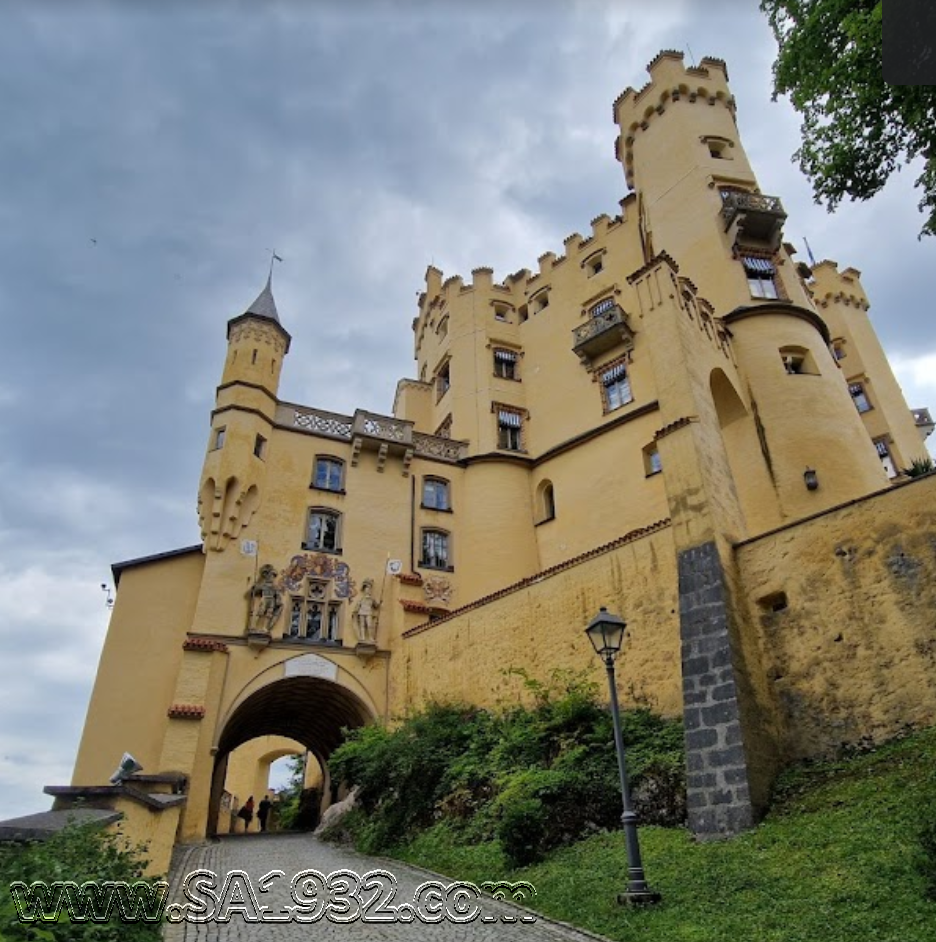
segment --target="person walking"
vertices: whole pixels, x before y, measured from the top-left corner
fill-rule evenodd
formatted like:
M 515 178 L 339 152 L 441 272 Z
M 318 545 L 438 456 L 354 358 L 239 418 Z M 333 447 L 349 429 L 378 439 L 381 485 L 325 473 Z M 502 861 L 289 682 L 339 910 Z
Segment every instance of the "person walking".
M 272 805 L 269 796 L 265 796 L 260 802 L 257 811 L 257 815 L 259 823 L 260 832 L 265 832 L 267 829 L 267 824 L 268 818 Z
M 254 816 L 254 800 L 253 796 L 250 796 L 238 813 L 238 817 L 240 817 L 244 820 L 245 826 L 245 833 L 249 831 L 249 828 Z

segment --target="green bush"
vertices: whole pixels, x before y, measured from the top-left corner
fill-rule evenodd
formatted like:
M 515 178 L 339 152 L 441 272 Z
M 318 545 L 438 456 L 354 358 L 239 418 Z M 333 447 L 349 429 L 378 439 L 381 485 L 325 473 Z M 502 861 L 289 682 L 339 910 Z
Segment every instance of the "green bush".
M 24 844 L 0 844 L 0 939 L 4 942 L 131 942 L 147 942 L 160 938 L 160 923 L 122 923 L 114 912 L 109 923 L 71 923 L 65 914 L 55 923 L 37 923 L 32 926 L 19 922 L 10 891 L 10 884 L 15 881 L 36 882 L 74 881 L 79 885 L 87 881 L 125 881 L 131 883 L 144 879 L 143 874 L 146 864 L 145 847 L 129 847 L 121 834 L 102 830 L 95 826 L 72 824 L 44 842 Z M 157 878 L 147 877 L 144 882 L 155 883 Z
M 506 857 L 515 866 L 524 866 L 541 859 L 548 830 L 548 812 L 542 801 L 536 798 L 525 797 L 505 803 L 497 832 L 497 836 Z
M 611 715 L 598 699 L 598 687 L 568 672 L 557 672 L 548 684 L 535 681 L 515 670 L 521 677 L 533 703 L 492 712 L 464 705 L 432 703 L 393 730 L 374 725 L 353 731 L 331 759 L 334 777 L 358 788 L 360 813 L 347 826 L 360 850 L 382 853 L 443 821 L 457 841 L 468 845 L 498 838 L 507 857 L 516 862 L 535 860 L 545 852 L 598 830 L 620 827 L 621 797 Z M 685 786 L 682 725 L 659 717 L 645 708 L 623 712 L 623 731 L 635 806 L 643 822 L 678 826 L 685 821 Z

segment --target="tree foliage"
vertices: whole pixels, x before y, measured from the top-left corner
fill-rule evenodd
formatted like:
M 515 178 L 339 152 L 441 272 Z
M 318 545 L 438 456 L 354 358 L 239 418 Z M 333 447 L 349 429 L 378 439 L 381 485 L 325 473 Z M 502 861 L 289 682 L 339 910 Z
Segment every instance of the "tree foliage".
M 844 196 L 863 201 L 880 191 L 892 173 L 919 156 L 924 159 L 924 169 L 914 184 L 921 190 L 920 211 L 927 217 L 920 235 L 936 235 L 936 86 L 887 84 L 883 77 L 883 33 L 882 0 L 761 0 L 760 8 L 767 16 L 779 47 L 774 69 L 774 95 L 787 94 L 802 118 L 802 145 L 794 156 L 813 185 L 816 200 L 834 210 Z M 907 22 L 902 29 L 912 29 L 914 24 Z

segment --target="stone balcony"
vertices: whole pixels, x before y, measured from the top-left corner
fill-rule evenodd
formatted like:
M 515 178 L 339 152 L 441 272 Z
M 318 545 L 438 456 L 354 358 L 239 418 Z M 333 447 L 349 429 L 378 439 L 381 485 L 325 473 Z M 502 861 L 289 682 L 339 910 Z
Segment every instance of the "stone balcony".
M 586 366 L 590 366 L 595 358 L 617 346 L 629 349 L 633 346 L 633 332 L 629 326 L 627 314 L 613 301 L 607 301 L 599 304 L 589 312 L 588 319 L 573 331 L 572 348 Z
M 467 442 L 416 432 L 413 422 L 356 409 L 353 417 L 312 408 L 280 403 L 277 409 L 277 423 L 282 426 L 337 440 L 352 443 L 352 465 L 356 465 L 361 451 L 372 450 L 378 453 L 378 470 L 383 470 L 388 456 L 399 456 L 403 459 L 404 474 L 408 474 L 409 465 L 415 455 L 454 463 L 467 456 Z
M 782 229 L 787 216 L 778 197 L 739 191 L 727 191 L 722 194 L 723 203 L 721 213 L 726 233 L 735 225 L 734 244 L 741 248 L 765 249 L 774 252 L 779 249 L 782 238 Z

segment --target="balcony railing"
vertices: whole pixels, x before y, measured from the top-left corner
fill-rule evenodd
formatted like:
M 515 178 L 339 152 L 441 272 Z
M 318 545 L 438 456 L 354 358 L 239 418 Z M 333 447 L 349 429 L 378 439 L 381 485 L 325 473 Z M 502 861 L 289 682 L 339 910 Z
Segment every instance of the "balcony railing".
M 467 443 L 457 440 L 415 432 L 412 422 L 359 410 L 352 417 L 307 407 L 303 407 L 282 403 L 277 410 L 277 420 L 280 424 L 321 436 L 347 442 L 371 443 L 371 447 L 387 445 L 389 453 L 404 453 L 411 451 L 417 456 L 428 457 L 455 462 L 467 455 Z
M 408 447 L 412 446 L 412 439 L 413 423 L 394 418 L 357 410 L 353 418 L 352 427 L 352 437 L 363 436 L 394 444 Z
M 603 304 L 596 306 L 597 313 L 593 312 L 583 324 L 573 330 L 572 350 L 586 363 L 595 357 L 619 344 L 629 349 L 633 344 L 633 332 L 630 328 L 626 314 L 617 304 Z
M 724 191 L 722 195 L 723 203 L 721 213 L 726 232 L 737 220 L 738 228 L 735 240 L 737 244 L 749 244 L 759 247 L 766 245 L 774 252 L 779 247 L 782 235 L 782 227 L 787 217 L 778 197 L 739 191 Z

